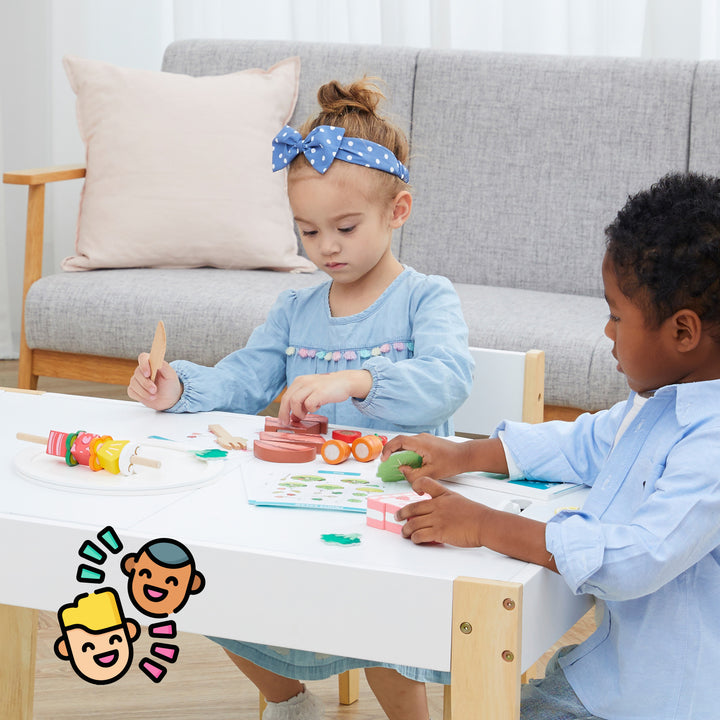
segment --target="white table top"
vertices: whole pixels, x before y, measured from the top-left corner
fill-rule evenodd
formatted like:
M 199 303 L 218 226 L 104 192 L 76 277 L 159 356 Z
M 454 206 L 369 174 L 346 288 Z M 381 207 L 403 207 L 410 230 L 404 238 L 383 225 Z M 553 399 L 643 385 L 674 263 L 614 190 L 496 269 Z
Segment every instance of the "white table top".
M 155 494 L 125 495 L 66 491 L 32 481 L 18 472 L 14 461 L 28 446 L 15 438 L 16 431 L 46 436 L 50 430 L 74 431 L 80 429 L 136 441 L 151 435 L 178 438 L 207 430 L 208 423 L 219 422 L 232 433 L 252 439 L 263 426 L 264 418 L 223 413 L 183 414 L 158 413 L 135 403 L 51 394 L 25 394 L 0 390 L 0 540 L 6 577 L 0 585 L 0 602 L 54 611 L 81 593 L 99 588 L 75 580 L 81 543 L 110 524 L 126 545 L 119 557 L 156 538 L 170 537 L 188 546 L 207 583 L 202 593 L 192 596 L 174 619 L 181 630 L 449 671 L 453 579 L 466 576 L 524 583 L 523 670 L 530 666 L 589 606 L 588 599 L 573 597 L 557 574 L 483 549 L 460 549 L 441 545 L 417 546 L 395 534 L 366 526 L 364 514 L 248 505 L 243 478 L 249 473 L 277 472 L 277 465 L 259 461 L 249 452 L 233 451 L 218 475 L 201 486 Z M 525 514 L 544 520 L 560 506 L 581 504 L 581 493 L 546 503 L 534 502 Z M 508 500 L 508 494 L 452 485 L 466 496 L 497 506 Z M 361 543 L 350 546 L 329 545 L 319 538 L 324 533 L 361 533 Z M 123 592 L 127 581 L 112 557 L 102 568 L 108 574 L 105 583 Z M 131 606 L 122 599 L 127 615 L 147 623 Z M 391 483 L 387 492 L 401 492 L 408 484 Z M 315 464 L 285 466 L 305 472 Z M 352 460 L 363 472 L 369 467 Z

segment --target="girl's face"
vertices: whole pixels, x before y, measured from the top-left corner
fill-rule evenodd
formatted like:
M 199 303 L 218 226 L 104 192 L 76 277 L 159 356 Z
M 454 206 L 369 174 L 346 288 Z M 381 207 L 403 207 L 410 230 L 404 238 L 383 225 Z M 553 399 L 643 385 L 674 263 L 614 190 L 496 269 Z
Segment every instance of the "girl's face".
M 336 282 L 344 285 L 367 280 L 374 276 L 380 276 L 398 264 L 391 251 L 392 230 L 403 225 L 409 211 L 401 218 L 396 211 L 396 199 L 390 201 L 378 198 L 377 182 L 373 175 L 376 171 L 355 166 L 342 162 L 335 162 L 323 176 L 309 166 L 293 170 L 288 179 L 288 196 L 308 258 Z
M 652 329 L 646 321 L 644 312 L 640 307 L 623 294 L 619 286 L 615 270 L 607 254 L 603 260 L 602 271 L 605 294 L 610 313 L 604 334 L 614 342 L 612 353 L 618 362 L 617 369 L 625 375 L 631 389 L 638 393 L 653 391 L 665 385 L 683 381 L 684 369 L 680 364 L 673 340 L 673 333 L 670 325 L 671 319 L 666 320 L 657 329 Z

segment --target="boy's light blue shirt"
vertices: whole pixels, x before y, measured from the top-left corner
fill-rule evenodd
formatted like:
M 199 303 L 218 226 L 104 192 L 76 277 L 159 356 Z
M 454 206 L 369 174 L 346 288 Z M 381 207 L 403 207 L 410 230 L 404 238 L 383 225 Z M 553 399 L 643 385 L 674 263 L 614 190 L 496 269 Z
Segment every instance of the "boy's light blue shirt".
M 451 416 L 468 396 L 472 385 L 473 362 L 468 350 L 468 333 L 457 294 L 448 280 L 440 276 L 427 276 L 406 267 L 376 302 L 362 312 L 345 318 L 331 316 L 328 298 L 330 282 L 310 288 L 286 291 L 280 295 L 264 323 L 253 332 L 245 347 L 233 353 L 211 368 L 184 361 L 172 362 L 185 390 L 172 412 L 222 410 L 254 414 L 264 409 L 277 395 L 299 375 L 325 373 L 348 369 L 367 369 L 373 376 L 373 386 L 367 398 L 326 405 L 317 410 L 333 424 L 383 429 L 401 432 L 432 432 L 443 435 L 452 434 Z
M 592 636 L 561 660 L 567 679 L 586 708 L 595 715 L 612 720 L 714 720 L 720 716 L 720 690 L 717 683 L 720 652 L 720 380 L 665 386 L 648 399 L 613 449 L 615 434 L 635 395 L 607 411 L 582 416 L 574 423 L 552 422 L 534 426 L 511 423 L 503 424 L 504 441 L 526 477 L 580 483 L 593 486 L 581 512 L 560 512 L 547 525 L 546 542 L 564 579 L 575 593 L 591 593 L 604 602 L 602 622 Z

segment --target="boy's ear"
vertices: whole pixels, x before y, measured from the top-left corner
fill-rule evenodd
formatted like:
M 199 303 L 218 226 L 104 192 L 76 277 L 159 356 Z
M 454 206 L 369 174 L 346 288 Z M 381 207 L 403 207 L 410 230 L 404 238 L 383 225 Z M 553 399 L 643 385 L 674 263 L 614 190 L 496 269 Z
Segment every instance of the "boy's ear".
M 401 227 L 406 221 L 410 215 L 412 204 L 412 196 L 408 191 L 404 190 L 396 195 L 392 202 L 392 210 L 391 227 L 394 229 Z
M 702 322 L 698 315 L 695 311 L 688 309 L 681 309 L 670 318 L 673 337 L 679 352 L 688 352 L 695 349 L 700 342 L 702 334 Z

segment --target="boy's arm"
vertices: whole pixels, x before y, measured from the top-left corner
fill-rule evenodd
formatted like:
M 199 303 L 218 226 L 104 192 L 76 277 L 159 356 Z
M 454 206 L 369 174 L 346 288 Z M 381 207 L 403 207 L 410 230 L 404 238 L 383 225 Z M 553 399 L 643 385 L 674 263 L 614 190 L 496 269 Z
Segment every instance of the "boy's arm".
M 472 501 L 450 490 L 429 477 L 421 477 L 412 483 L 414 490 L 419 493 L 428 493 L 432 498 L 410 504 L 400 509 L 396 514 L 397 520 L 407 520 L 402 529 L 402 534 L 417 543 L 438 542 L 464 547 L 486 547 L 514 558 L 539 565 L 558 572 L 553 555 L 546 549 L 545 534 L 545 523 L 491 508 Z

